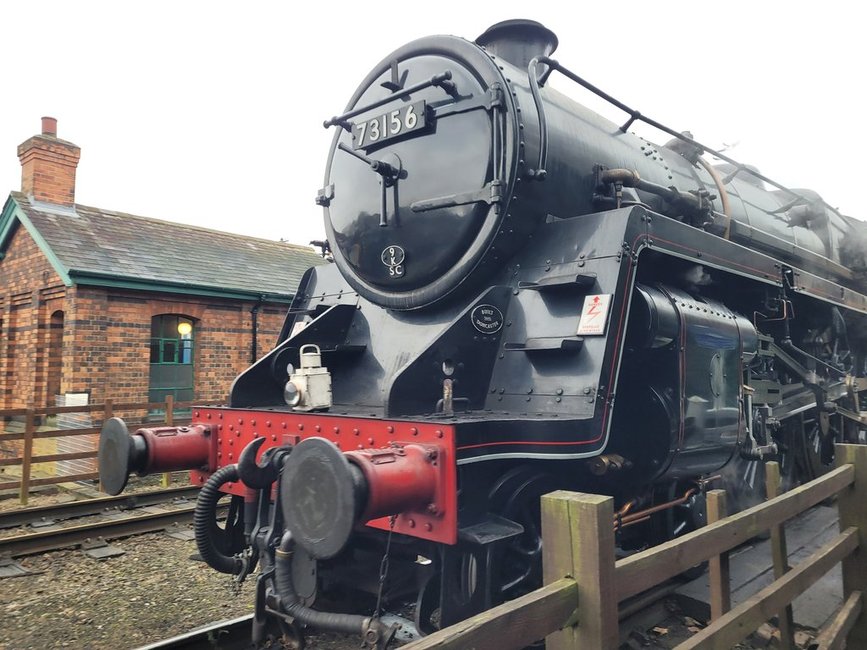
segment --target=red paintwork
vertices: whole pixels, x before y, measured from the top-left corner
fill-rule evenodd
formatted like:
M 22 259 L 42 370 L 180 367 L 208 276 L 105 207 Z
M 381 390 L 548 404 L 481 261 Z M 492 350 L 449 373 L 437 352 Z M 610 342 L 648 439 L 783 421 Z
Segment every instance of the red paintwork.
M 259 454 L 272 447 L 297 443 L 309 437 L 324 437 L 345 452 L 354 452 L 350 460 L 360 466 L 372 487 L 368 511 L 375 517 L 382 512 L 394 512 L 393 507 L 404 508 L 395 519 L 394 531 L 400 533 L 445 544 L 455 544 L 457 540 L 457 484 L 455 454 L 455 431 L 452 425 L 437 423 L 367 419 L 318 413 L 300 413 L 204 407 L 193 409 L 193 423 L 208 425 L 215 434 L 210 436 L 211 452 L 215 460 L 211 470 L 236 462 L 243 448 L 255 438 L 266 437 Z M 399 463 L 374 463 L 375 450 L 393 451 L 402 447 L 403 460 Z M 241 482 L 226 484 L 223 491 L 244 497 L 246 488 Z M 367 521 L 368 526 L 388 530 L 390 517 L 384 516 Z M 195 470 L 191 472 L 192 483 L 203 484 L 210 474 Z M 436 459 L 429 459 L 430 451 L 435 451 Z
M 162 427 L 138 429 L 134 434 L 144 438 L 148 454 L 145 473 L 154 473 L 194 468 L 214 467 L 211 461 L 212 445 L 210 439 L 210 427 L 201 423 L 183 427 Z
M 437 503 L 445 495 L 438 489 L 442 473 L 438 471 L 440 447 L 436 445 L 396 444 L 384 449 L 370 449 L 346 452 L 348 459 L 361 469 L 366 479 L 368 493 L 366 507 L 361 519 L 365 521 L 411 510 L 424 510 L 434 514 L 438 509 Z

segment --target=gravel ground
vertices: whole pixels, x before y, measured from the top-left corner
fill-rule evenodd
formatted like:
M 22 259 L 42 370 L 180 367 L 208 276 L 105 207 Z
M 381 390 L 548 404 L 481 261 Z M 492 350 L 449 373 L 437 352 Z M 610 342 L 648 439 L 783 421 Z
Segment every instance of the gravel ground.
M 4 623 L 0 628 L 0 648 L 7 650 L 41 649 L 59 647 L 121 650 L 160 640 L 218 620 L 251 613 L 252 585 L 244 585 L 236 596 L 230 591 L 228 578 L 215 572 L 202 563 L 189 560 L 196 548 L 193 542 L 172 539 L 160 533 L 115 540 L 111 544 L 125 551 L 125 555 L 101 561 L 89 558 L 79 551 L 64 551 L 23 558 L 19 562 L 35 575 L 6 579 L 0 582 L 0 609 Z
M 105 560 L 92 559 L 76 549 L 18 558 L 19 563 L 32 574 L 0 581 L 0 650 L 19 650 L 57 648 L 121 650 L 134 648 L 187 632 L 198 627 L 252 613 L 254 578 L 245 583 L 236 593 L 229 578 L 190 558 L 196 553 L 195 542 L 174 539 L 160 532 L 111 541 L 110 545 L 126 551 L 123 555 Z M 96 495 L 95 489 L 84 486 L 73 486 L 74 492 L 63 489 L 42 491 L 31 494 L 28 506 L 33 507 L 55 504 Z M 308 647 L 336 650 L 358 649 L 358 639 L 320 634 L 310 640 Z M 131 480 L 125 493 L 160 489 L 159 476 Z M 18 509 L 17 495 L 0 498 L 0 511 Z M 187 485 L 186 473 L 173 475 L 172 486 Z

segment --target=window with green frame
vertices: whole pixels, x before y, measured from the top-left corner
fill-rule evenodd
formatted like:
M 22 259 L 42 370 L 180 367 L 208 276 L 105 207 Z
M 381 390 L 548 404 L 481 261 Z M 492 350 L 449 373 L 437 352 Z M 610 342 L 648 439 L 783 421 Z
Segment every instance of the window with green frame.
M 193 366 L 195 354 L 195 324 L 193 320 L 184 316 L 173 314 L 162 314 L 152 318 L 150 349 L 149 401 L 153 403 L 162 402 L 170 395 L 178 402 L 192 401 L 194 396 L 193 379 Z
M 171 315 L 161 315 L 153 318 L 152 325 L 150 348 L 150 364 L 193 364 L 194 339 L 194 329 L 192 320 L 183 316 Z

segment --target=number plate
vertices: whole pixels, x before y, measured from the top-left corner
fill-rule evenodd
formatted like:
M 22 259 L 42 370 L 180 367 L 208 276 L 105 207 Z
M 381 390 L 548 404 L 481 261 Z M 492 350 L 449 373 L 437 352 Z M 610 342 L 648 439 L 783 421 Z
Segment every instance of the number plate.
M 426 101 L 418 101 L 378 116 L 369 120 L 352 124 L 352 131 L 355 149 L 365 148 L 385 142 L 424 128 L 426 124 Z

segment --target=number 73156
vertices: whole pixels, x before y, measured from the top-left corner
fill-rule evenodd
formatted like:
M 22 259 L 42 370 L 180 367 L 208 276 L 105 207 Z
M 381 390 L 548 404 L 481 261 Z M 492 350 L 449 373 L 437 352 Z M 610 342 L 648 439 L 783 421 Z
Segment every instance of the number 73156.
M 352 130 L 355 149 L 363 148 L 389 140 L 423 128 L 426 122 L 425 107 L 425 101 L 418 101 L 369 119 L 352 124 Z

